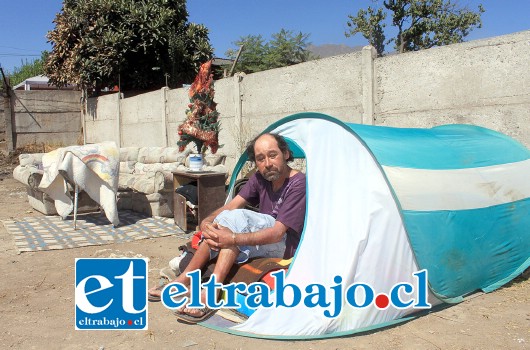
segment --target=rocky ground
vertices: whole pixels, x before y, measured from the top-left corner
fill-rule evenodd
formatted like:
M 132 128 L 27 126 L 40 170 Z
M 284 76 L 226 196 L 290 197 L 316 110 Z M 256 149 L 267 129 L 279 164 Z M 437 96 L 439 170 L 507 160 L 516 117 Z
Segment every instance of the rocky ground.
M 149 270 L 153 285 L 159 269 L 167 265 L 182 241 L 171 237 L 143 240 L 130 243 L 31 253 L 19 253 L 6 229 L 0 225 L 0 344 L 0 349 L 181 349 L 341 349 L 530 349 L 530 281 L 527 277 L 519 277 L 508 285 L 490 294 L 477 294 L 462 303 L 445 308 L 396 326 L 370 333 L 333 339 L 300 341 L 275 341 L 239 337 L 215 331 L 199 326 L 191 326 L 178 323 L 171 313 L 160 304 L 149 304 L 149 331 L 75 331 L 74 326 L 74 258 L 89 257 L 107 257 L 113 255 L 140 255 L 150 259 Z M 18 159 L 0 155 L 0 220 L 13 219 L 39 215 L 28 204 L 24 187 L 12 178 L 11 172 Z

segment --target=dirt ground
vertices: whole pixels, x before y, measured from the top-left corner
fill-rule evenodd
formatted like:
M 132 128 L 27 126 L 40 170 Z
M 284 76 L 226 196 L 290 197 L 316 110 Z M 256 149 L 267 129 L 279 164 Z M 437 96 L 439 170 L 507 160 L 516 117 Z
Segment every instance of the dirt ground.
M 129 243 L 40 252 L 18 253 L 14 243 L 4 227 L 0 225 L 0 344 L 1 349 L 177 349 L 323 349 L 530 349 L 530 281 L 527 274 L 518 278 L 508 285 L 490 294 L 478 294 L 464 302 L 426 315 L 393 327 L 365 334 L 325 340 L 291 341 L 262 340 L 235 336 L 215 331 L 199 326 L 191 326 L 179 323 L 165 307 L 158 303 L 149 305 L 149 331 L 75 331 L 74 326 L 74 258 L 107 257 L 113 253 L 117 255 L 139 254 L 150 259 L 149 268 L 150 280 L 153 285 L 160 268 L 165 267 L 182 241 L 172 237 L 143 240 Z M 0 220 L 42 215 L 29 206 L 23 185 L 12 179 L 13 160 L 0 156 Z

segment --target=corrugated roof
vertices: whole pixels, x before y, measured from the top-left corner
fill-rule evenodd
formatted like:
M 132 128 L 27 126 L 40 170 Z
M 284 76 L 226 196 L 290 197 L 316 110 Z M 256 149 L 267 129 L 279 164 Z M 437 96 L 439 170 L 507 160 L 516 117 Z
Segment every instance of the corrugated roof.
M 21 87 L 24 87 L 28 85 L 30 86 L 33 85 L 47 85 L 49 80 L 50 79 L 46 76 L 42 75 L 38 75 L 27 79 L 13 87 L 13 91 Z

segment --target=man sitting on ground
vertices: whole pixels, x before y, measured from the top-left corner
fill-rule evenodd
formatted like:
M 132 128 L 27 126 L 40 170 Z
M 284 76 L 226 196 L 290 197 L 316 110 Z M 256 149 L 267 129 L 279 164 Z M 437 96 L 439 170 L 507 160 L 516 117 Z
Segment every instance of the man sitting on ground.
M 233 265 L 255 258 L 291 258 L 297 248 L 304 225 L 306 205 L 306 179 L 304 174 L 289 167 L 287 163 L 293 159 L 292 154 L 284 138 L 275 134 L 264 134 L 257 137 L 248 144 L 247 149 L 249 160 L 255 162 L 258 170 L 231 201 L 212 213 L 199 224 L 204 238 L 186 269 L 173 282 L 178 282 L 188 286 L 190 282 L 187 273 L 204 267 L 211 259 L 218 257 L 213 273 L 216 277 L 217 282 L 223 282 Z M 189 323 L 197 323 L 212 315 L 214 310 L 207 309 L 185 308 L 176 313 L 178 318 Z M 161 293 L 159 286 L 149 289 L 150 297 L 159 297 Z M 248 204 L 255 205 L 259 204 L 259 213 L 243 209 Z M 203 290 L 201 301 L 206 302 L 206 296 Z

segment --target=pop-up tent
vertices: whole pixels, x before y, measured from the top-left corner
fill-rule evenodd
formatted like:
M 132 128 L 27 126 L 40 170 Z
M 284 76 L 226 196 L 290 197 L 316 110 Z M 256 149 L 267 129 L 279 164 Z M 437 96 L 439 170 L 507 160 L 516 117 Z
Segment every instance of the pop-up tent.
M 344 291 L 348 286 L 359 283 L 369 285 L 377 292 L 388 292 L 399 283 L 411 283 L 415 292 L 400 289 L 401 300 L 414 297 L 420 287 L 416 272 L 425 269 L 428 273 L 429 301 L 432 305 L 460 302 L 467 295 L 479 290 L 489 292 L 512 280 L 530 265 L 530 152 L 521 144 L 498 132 L 471 125 L 448 125 L 425 129 L 395 128 L 344 123 L 329 116 L 313 113 L 301 113 L 279 120 L 264 131 L 277 133 L 287 138 L 297 154 L 306 157 L 307 205 L 305 226 L 300 244 L 284 282 L 302 287 L 317 283 L 330 288 L 337 285 L 335 277 L 340 276 Z M 391 305 L 382 310 L 374 305 L 364 308 L 355 307 L 340 298 L 342 311 L 338 317 L 325 317 L 323 310 L 332 310 L 335 296 L 328 294 L 329 307 L 308 307 L 302 303 L 294 307 L 258 308 L 245 322 L 223 329 L 232 333 L 257 337 L 286 338 L 313 338 L 345 335 L 389 325 L 404 319 L 419 310 L 411 308 L 400 309 Z M 243 155 L 236 166 L 231 181 L 231 188 L 247 157 Z

